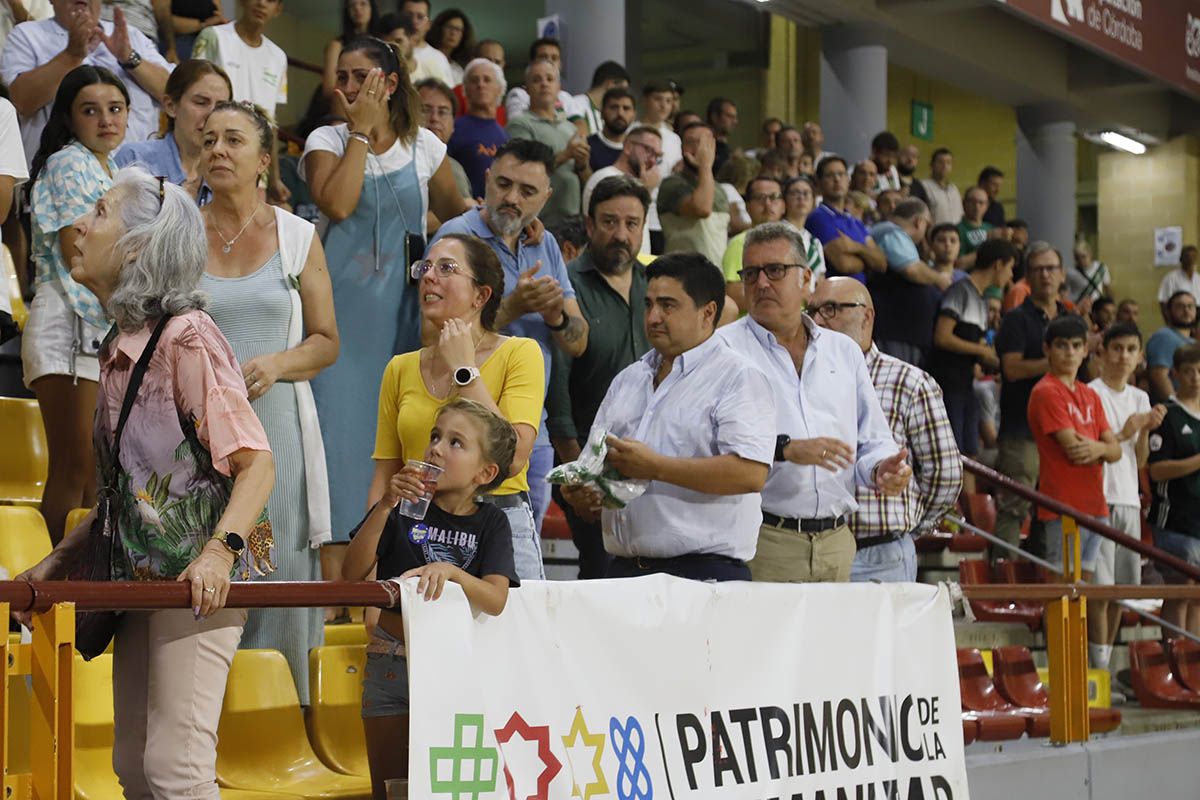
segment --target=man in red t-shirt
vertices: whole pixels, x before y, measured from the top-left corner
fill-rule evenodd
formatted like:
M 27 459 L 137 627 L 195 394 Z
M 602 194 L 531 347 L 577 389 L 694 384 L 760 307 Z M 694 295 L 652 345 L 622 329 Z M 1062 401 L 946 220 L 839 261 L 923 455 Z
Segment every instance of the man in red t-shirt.
M 1119 442 L 1110 429 L 1100 397 L 1087 384 L 1075 378 L 1087 354 L 1088 325 L 1077 315 L 1063 315 L 1050 322 L 1046 330 L 1044 346 L 1049 366 L 1048 373 L 1033 387 L 1027 411 L 1028 420 L 1038 451 L 1041 464 L 1038 489 L 1043 493 L 1085 514 L 1107 520 L 1108 509 L 1104 492 L 1103 464 L 1119 461 L 1122 455 Z M 1039 507 L 1038 516 L 1044 523 L 1047 547 L 1047 560 L 1057 565 L 1062 563 L 1062 521 L 1052 512 Z M 1091 579 L 1103 540 L 1098 534 L 1080 527 L 1081 567 L 1085 581 Z M 1092 621 L 1089 617 L 1089 640 L 1102 644 L 1091 636 Z

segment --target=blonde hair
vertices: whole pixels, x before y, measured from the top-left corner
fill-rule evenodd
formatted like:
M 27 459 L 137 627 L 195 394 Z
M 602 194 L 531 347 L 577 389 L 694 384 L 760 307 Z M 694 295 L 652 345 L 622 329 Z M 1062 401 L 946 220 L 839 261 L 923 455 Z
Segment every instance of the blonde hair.
M 486 485 L 479 487 L 484 492 L 493 490 L 507 479 L 515 456 L 517 440 L 515 429 L 510 422 L 481 404 L 475 401 L 460 397 L 449 402 L 438 411 L 437 420 L 449 412 L 458 412 L 478 423 L 482 434 L 483 456 L 487 462 L 496 464 L 499 469 L 495 478 Z

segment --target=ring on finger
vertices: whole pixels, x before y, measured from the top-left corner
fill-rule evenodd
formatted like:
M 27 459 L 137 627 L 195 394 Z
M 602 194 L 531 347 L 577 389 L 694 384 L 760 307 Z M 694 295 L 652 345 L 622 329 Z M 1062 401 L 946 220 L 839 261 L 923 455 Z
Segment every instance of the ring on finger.
M 207 593 L 213 594 L 217 590 L 213 587 L 207 587 L 203 590 Z

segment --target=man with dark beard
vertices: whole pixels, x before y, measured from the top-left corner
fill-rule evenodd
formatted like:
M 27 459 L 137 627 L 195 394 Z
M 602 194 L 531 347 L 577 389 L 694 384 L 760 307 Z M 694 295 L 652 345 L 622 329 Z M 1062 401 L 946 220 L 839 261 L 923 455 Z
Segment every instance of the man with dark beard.
M 635 97 L 627 87 L 610 88 L 603 96 L 601 114 L 603 122 L 602 129 L 588 137 L 588 144 L 590 148 L 590 165 L 593 172 L 613 164 L 623 152 L 623 142 L 630 127 L 636 121 L 637 113 Z
M 595 170 L 583 189 L 582 198 L 582 210 L 585 216 L 590 206 L 590 199 L 593 191 L 605 179 L 616 176 L 628 175 L 639 180 L 650 193 L 652 204 L 657 189 L 662 180 L 661 163 L 664 157 L 661 134 L 658 129 L 640 124 L 627 134 L 623 143 L 623 150 L 614 163 L 609 166 Z M 641 253 L 647 255 L 651 254 L 649 231 L 643 231 Z
M 605 178 L 593 190 L 585 219 L 589 242 L 586 250 L 566 267 L 582 314 L 592 323 L 586 349 L 573 357 L 556 347 L 547 402 L 548 413 L 547 426 L 560 462 L 576 460 L 588 435 L 598 409 L 614 377 L 651 349 L 643 323 L 647 279 L 644 267 L 637 259 L 650 198 L 647 188 L 629 175 L 619 175 Z M 604 548 L 601 531 L 599 498 L 586 491 L 565 489 L 560 500 L 579 553 L 581 579 L 605 577 L 610 558 Z

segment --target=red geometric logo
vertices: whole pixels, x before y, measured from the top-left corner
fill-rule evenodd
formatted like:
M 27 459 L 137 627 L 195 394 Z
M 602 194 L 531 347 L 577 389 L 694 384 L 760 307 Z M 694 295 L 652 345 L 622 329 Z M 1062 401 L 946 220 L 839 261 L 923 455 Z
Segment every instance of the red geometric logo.
M 561 763 L 550 750 L 550 726 L 531 726 L 520 716 L 519 712 L 514 712 L 504 727 L 494 731 L 497 743 L 503 745 L 507 743 L 517 734 L 525 741 L 538 743 L 538 755 L 544 767 L 537 781 L 537 793 L 529 796 L 524 800 L 547 800 L 550 783 L 561 770 Z M 514 781 L 509 769 L 506 758 L 504 769 L 505 778 L 509 793 L 510 800 L 517 800 L 515 792 Z

